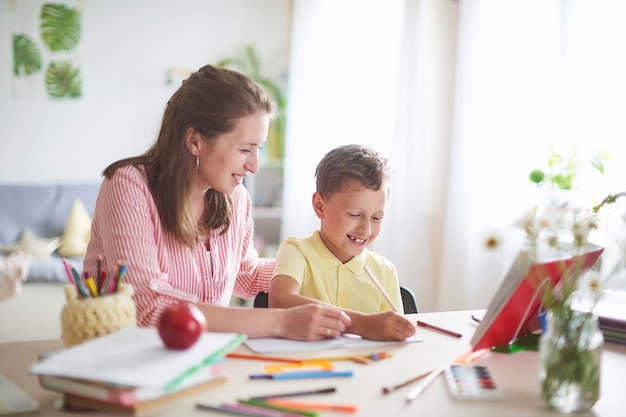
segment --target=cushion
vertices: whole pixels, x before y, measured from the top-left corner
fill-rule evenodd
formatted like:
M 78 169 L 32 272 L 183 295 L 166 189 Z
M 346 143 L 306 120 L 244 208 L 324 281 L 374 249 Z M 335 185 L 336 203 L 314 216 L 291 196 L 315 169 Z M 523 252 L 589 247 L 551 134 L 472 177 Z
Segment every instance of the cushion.
M 6 257 L 0 257 L 0 300 L 2 300 L 16 294 L 19 294 L 21 290 L 21 283 L 26 279 L 29 267 L 29 261 L 26 255 L 22 253 L 17 253 Z
M 74 201 L 67 219 L 66 225 L 61 238 L 60 245 L 57 252 L 60 256 L 67 257 L 77 257 L 85 255 L 90 236 L 91 222 L 91 218 L 82 200 L 78 198 Z
M 49 258 L 52 253 L 59 247 L 59 237 L 49 238 L 39 238 L 26 226 L 22 231 L 22 232 L 18 241 L 11 245 L 0 247 L 0 251 L 8 253 L 20 253 L 36 258 L 43 258 L 41 259 Z

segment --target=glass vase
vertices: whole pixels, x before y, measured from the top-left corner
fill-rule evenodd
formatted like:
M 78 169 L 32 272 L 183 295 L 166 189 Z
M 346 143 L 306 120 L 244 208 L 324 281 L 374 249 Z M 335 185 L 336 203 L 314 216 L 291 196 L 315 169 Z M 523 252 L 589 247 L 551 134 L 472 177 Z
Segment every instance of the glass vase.
M 568 310 L 556 313 L 550 310 L 547 315 L 547 331 L 541 336 L 539 345 L 540 353 L 540 372 L 541 394 L 542 399 L 549 408 L 564 413 L 570 413 L 590 410 L 600 397 L 600 374 L 602 350 L 604 341 L 602 333 L 599 327 L 597 316 L 587 313 Z

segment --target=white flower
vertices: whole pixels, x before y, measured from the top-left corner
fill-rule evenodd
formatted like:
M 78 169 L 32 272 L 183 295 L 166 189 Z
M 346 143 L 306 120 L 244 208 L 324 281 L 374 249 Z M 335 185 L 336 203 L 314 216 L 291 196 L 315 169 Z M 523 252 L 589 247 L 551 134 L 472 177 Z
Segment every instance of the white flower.
M 577 290 L 573 295 L 572 305 L 583 311 L 592 311 L 603 294 L 603 285 L 600 272 L 593 270 L 589 270 L 577 279 L 576 285 Z
M 593 270 L 589 270 L 579 278 L 577 282 L 577 286 L 578 290 L 588 293 L 592 295 L 599 295 L 602 289 L 602 285 L 601 276 L 600 272 Z

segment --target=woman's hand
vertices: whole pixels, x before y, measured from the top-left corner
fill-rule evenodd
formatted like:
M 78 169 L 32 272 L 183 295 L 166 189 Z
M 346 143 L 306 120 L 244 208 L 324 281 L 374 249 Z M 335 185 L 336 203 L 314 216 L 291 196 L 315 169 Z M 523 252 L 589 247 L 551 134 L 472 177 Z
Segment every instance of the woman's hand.
M 320 304 L 308 304 L 279 310 L 280 314 L 279 325 L 277 332 L 278 337 L 296 340 L 311 341 L 322 340 L 326 338 L 338 336 L 346 331 L 351 325 L 351 319 L 346 313 L 334 307 Z

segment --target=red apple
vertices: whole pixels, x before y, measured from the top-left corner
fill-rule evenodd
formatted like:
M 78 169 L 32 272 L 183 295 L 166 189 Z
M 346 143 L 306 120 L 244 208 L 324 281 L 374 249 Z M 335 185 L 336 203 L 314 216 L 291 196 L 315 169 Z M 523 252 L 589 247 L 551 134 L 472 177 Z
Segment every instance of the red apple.
M 207 327 L 207 323 L 205 318 L 201 311 L 194 304 L 184 304 L 172 304 L 165 309 L 159 319 L 158 326 L 158 331 L 161 338 L 167 348 L 180 350 L 189 348 L 197 341 L 202 333 Z

